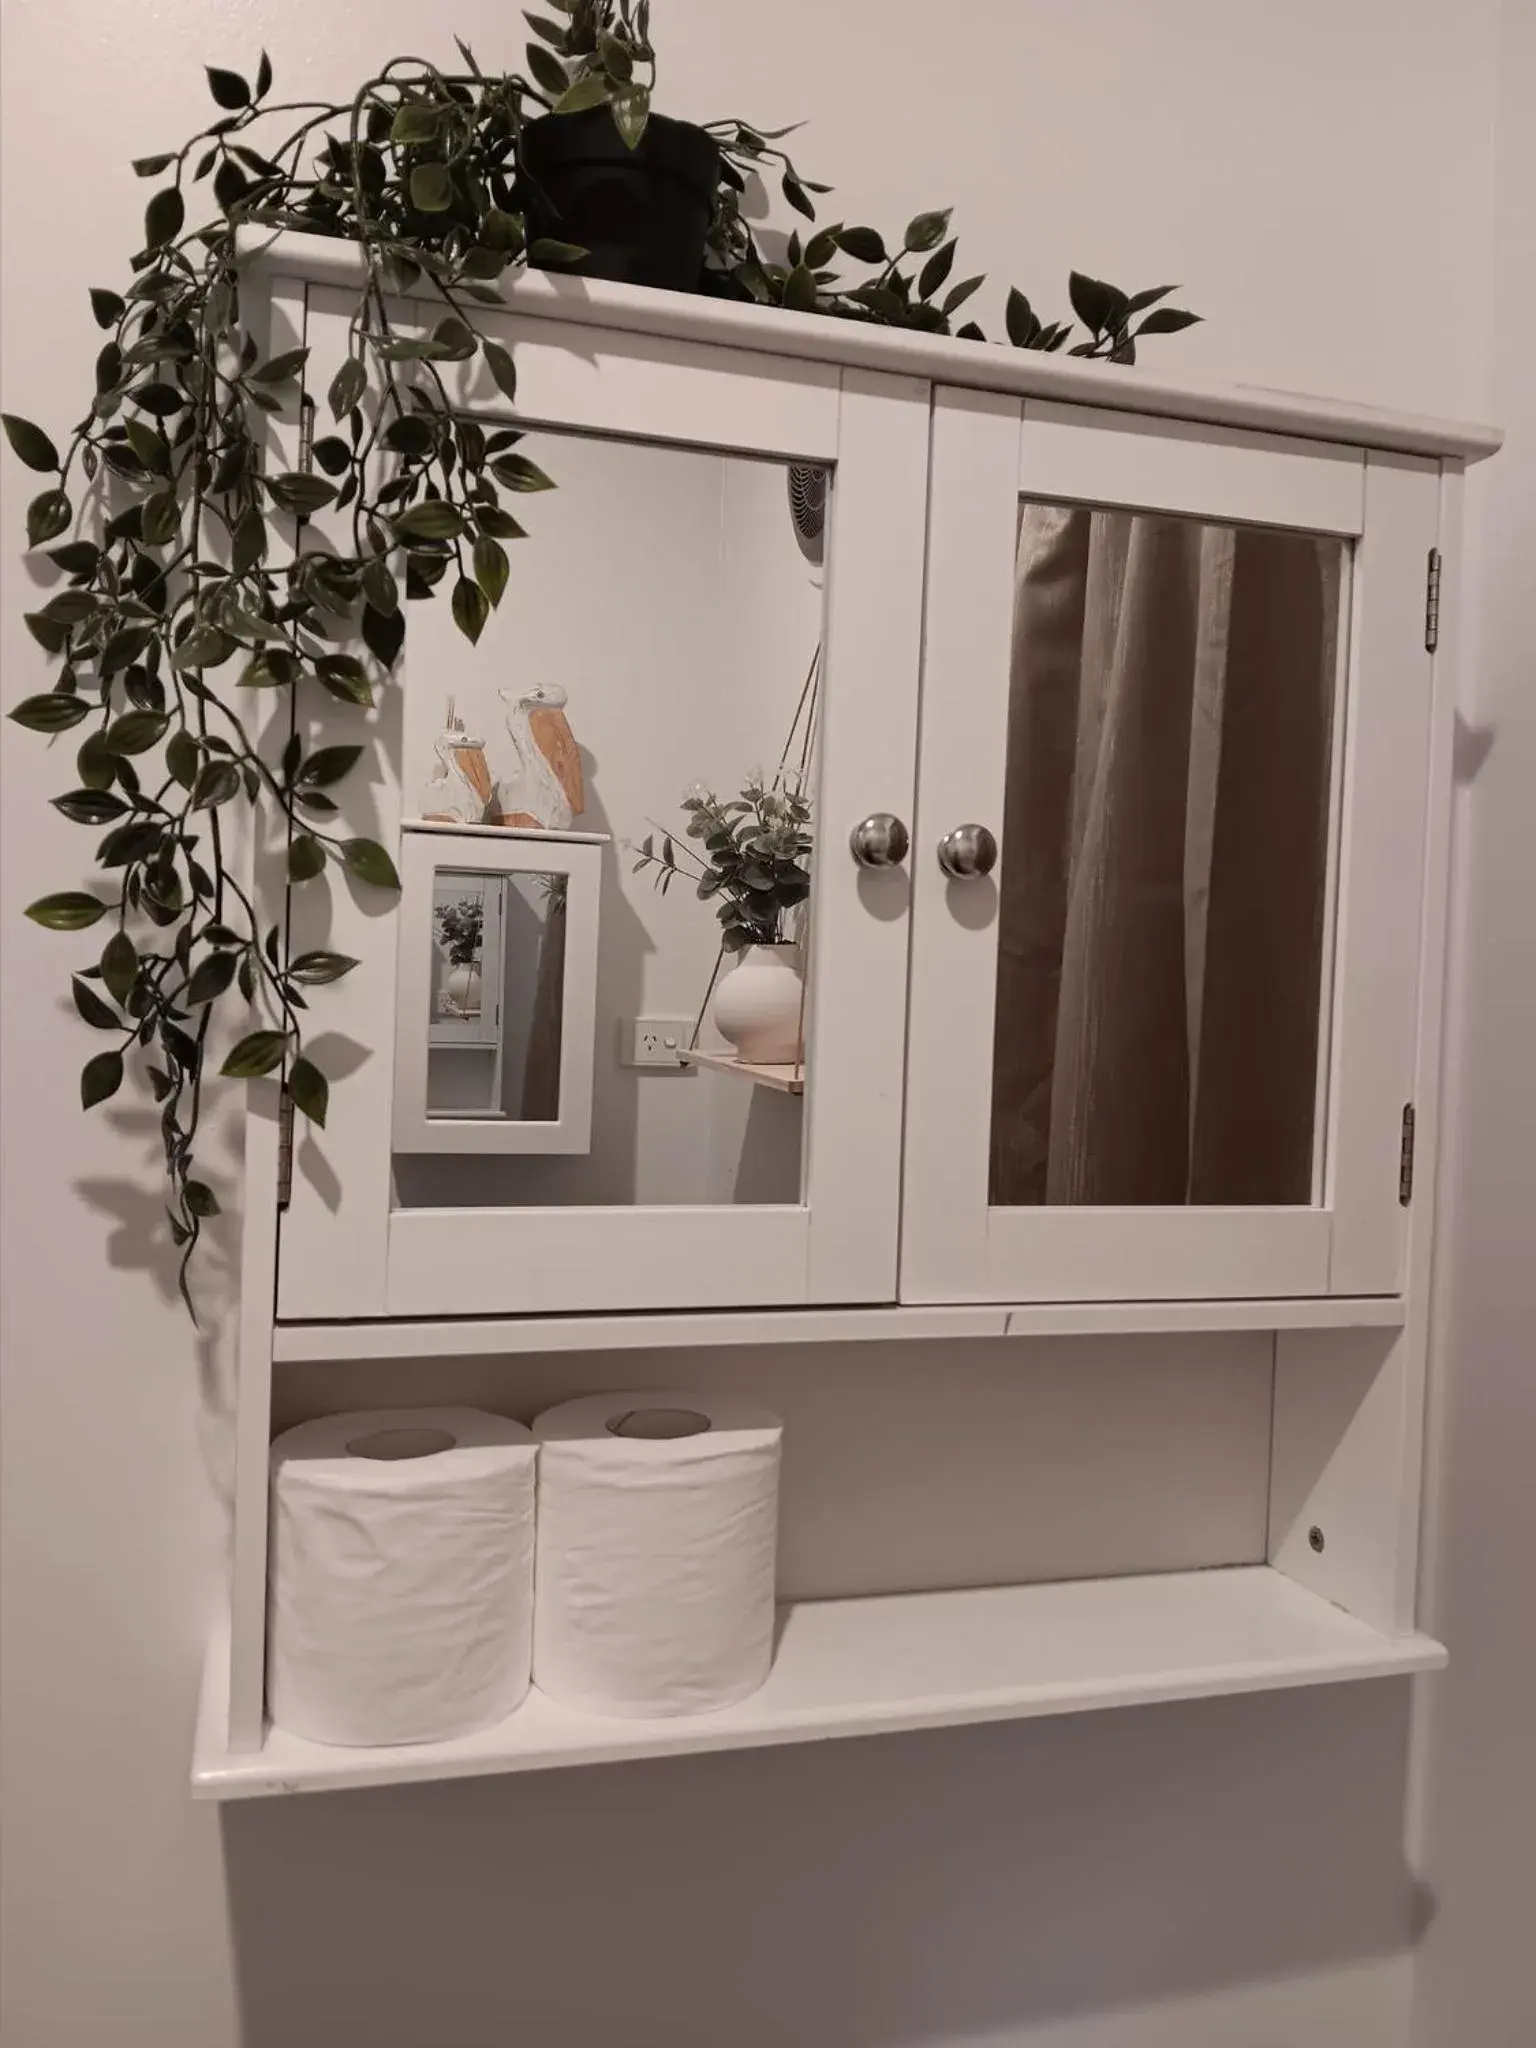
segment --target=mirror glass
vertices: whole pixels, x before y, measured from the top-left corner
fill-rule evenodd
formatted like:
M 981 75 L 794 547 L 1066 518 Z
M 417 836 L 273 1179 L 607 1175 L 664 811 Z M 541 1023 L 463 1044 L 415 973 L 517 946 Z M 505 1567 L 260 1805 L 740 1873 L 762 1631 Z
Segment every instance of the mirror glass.
M 528 873 L 509 874 L 438 868 L 433 889 L 428 1018 L 427 1109 L 429 1119 L 505 1117 L 521 1123 L 554 1121 L 559 1113 L 564 980 L 566 877 L 562 874 Z
M 414 607 L 405 676 L 402 785 L 408 822 L 600 840 L 595 1022 L 590 1045 L 566 1044 L 566 1058 L 592 1060 L 591 1139 L 582 1149 L 516 1149 L 395 1153 L 398 1206 L 797 1204 L 802 1198 L 804 1104 L 815 1081 L 802 1056 L 814 844 L 829 471 L 753 458 L 539 430 L 523 434 L 516 448 L 556 485 L 506 502 L 527 534 L 507 543 L 508 587 L 474 648 L 456 632 L 445 604 Z M 474 874 L 473 840 L 455 840 L 435 883 L 431 1015 L 400 1024 L 430 1033 L 429 1120 L 498 1114 L 529 1125 L 558 1116 L 560 910 L 545 877 Z M 478 918 L 480 960 L 454 959 L 447 925 L 464 935 Z
M 1336 718 L 1347 617 L 1348 544 L 1336 538 L 1170 516 L 1024 502 L 1019 523 L 998 927 L 990 1179 L 992 1205 L 1295 1205 L 1320 1201 L 1336 843 Z

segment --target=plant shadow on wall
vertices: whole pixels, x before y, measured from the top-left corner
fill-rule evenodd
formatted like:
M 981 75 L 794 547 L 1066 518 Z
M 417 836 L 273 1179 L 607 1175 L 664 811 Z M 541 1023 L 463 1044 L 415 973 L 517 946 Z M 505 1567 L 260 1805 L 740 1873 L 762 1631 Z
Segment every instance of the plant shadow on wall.
M 809 224 L 826 189 L 802 175 L 775 132 L 732 118 L 696 130 L 651 114 L 656 69 L 647 0 L 548 0 L 521 72 L 488 73 L 461 42 L 459 69 L 397 57 L 340 103 L 277 100 L 265 53 L 252 77 L 211 67 L 215 119 L 182 146 L 137 160 L 135 171 L 156 183 L 126 285 L 89 291 L 103 339 L 89 406 L 62 446 L 25 417 L 4 419 L 14 454 L 50 481 L 27 509 L 28 546 L 45 552 L 58 586 L 26 623 L 58 669 L 9 715 L 44 736 L 80 735 L 58 811 L 96 832 L 102 887 L 45 894 L 27 913 L 50 930 L 107 935 L 70 983 L 77 1012 L 102 1041 L 81 1072 L 85 1108 L 108 1101 L 131 1074 L 157 1104 L 180 1286 L 218 1197 L 196 1162 L 209 1076 L 279 1075 L 287 1101 L 323 1126 L 329 1086 L 309 1036 L 309 1000 L 356 963 L 327 949 L 286 957 L 273 910 L 251 900 L 230 857 L 229 806 L 248 806 L 288 838 L 288 879 L 299 887 L 336 868 L 367 891 L 399 889 L 387 849 L 343 830 L 333 790 L 365 752 L 356 734 L 403 647 L 406 605 L 447 585 L 454 621 L 473 643 L 504 594 L 520 504 L 553 481 L 521 452 L 516 428 L 489 432 L 453 404 L 446 374 L 478 355 L 508 403 L 516 403 L 517 366 L 504 343 L 476 331 L 477 308 L 502 304 L 505 278 L 525 264 L 669 282 L 808 313 L 985 340 L 975 322 L 953 323 L 982 277 L 959 277 L 948 209 L 920 213 L 897 237 L 843 221 L 791 234 L 781 263 L 767 260 L 742 207 L 754 182 L 769 177 Z M 307 351 L 263 355 L 244 323 L 238 229 L 300 230 L 359 243 L 366 260 L 347 359 L 324 394 L 334 423 L 299 471 L 264 466 L 268 422 L 298 395 Z M 1177 331 L 1196 317 L 1166 305 L 1169 286 L 1132 293 L 1074 273 L 1071 302 L 1086 331 L 1071 353 L 1129 363 L 1139 336 Z M 1044 322 L 1016 290 L 1005 311 L 1008 341 L 1031 350 L 1066 349 L 1072 324 Z M 436 295 L 442 314 L 429 334 L 396 331 L 390 294 Z M 307 747 L 298 722 L 323 703 L 336 737 Z M 242 1029 L 228 1048 L 215 1019 L 237 1009 Z M 689 203 L 659 206 L 669 180 Z

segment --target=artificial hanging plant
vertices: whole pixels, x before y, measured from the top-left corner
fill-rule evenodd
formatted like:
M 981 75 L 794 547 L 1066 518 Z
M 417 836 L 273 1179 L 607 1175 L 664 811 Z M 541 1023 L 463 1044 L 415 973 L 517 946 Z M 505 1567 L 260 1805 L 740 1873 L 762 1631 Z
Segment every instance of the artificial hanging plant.
M 474 643 L 508 583 L 507 545 L 525 534 L 511 507 L 553 481 L 518 451 L 516 430 L 490 431 L 455 408 L 441 367 L 479 355 L 507 402 L 516 401 L 516 366 L 507 347 L 476 329 L 476 308 L 502 303 L 504 277 L 526 263 L 582 267 L 583 249 L 553 237 L 530 240 L 524 138 L 534 123 L 606 109 L 631 150 L 645 137 L 656 71 L 647 0 L 546 0 L 522 73 L 489 74 L 461 42 L 458 68 L 396 57 L 344 102 L 277 101 L 265 53 L 253 76 L 209 68 L 216 117 L 185 144 L 134 163 L 155 185 L 126 285 L 89 292 L 102 342 L 90 404 L 62 447 L 28 418 L 4 416 L 11 449 L 49 483 L 27 508 L 28 547 L 45 551 L 60 584 L 26 623 L 56 668 L 50 687 L 10 711 L 21 726 L 68 742 L 75 766 L 54 807 L 98 833 L 99 887 L 43 895 L 27 915 L 61 933 L 103 929 L 106 943 L 71 979 L 76 1010 L 106 1041 L 81 1072 L 84 1107 L 107 1101 L 132 1073 L 158 1102 L 181 1287 L 216 1196 L 195 1163 L 214 1021 L 229 998 L 246 1026 L 217 1071 L 237 1079 L 277 1073 L 290 1104 L 323 1125 L 329 1084 L 304 1048 L 309 994 L 356 964 L 326 950 L 290 957 L 231 867 L 226 807 L 246 804 L 287 830 L 289 880 L 303 886 L 333 864 L 372 889 L 399 889 L 386 849 L 338 830 L 333 788 L 360 758 L 357 721 L 384 685 L 406 638 L 405 599 L 428 599 L 446 582 L 456 624 Z M 719 153 L 719 181 L 702 251 L 700 287 L 808 312 L 945 333 L 982 278 L 955 281 L 949 210 L 922 212 L 891 244 L 873 227 L 840 223 L 790 235 L 779 259 L 767 255 L 741 204 L 754 179 L 769 175 L 808 222 L 825 187 L 801 176 L 775 133 L 734 119 L 708 124 Z M 244 326 L 235 233 L 242 227 L 299 230 L 358 242 L 367 261 L 346 361 L 323 396 L 331 418 L 305 469 L 274 473 L 262 465 L 263 426 L 304 377 L 305 349 L 264 357 Z M 1130 361 L 1138 335 L 1177 331 L 1196 317 L 1165 305 L 1169 287 L 1131 294 L 1074 273 L 1071 301 L 1087 332 L 1071 352 Z M 251 734 L 261 694 L 317 687 L 334 701 L 335 739 L 308 749 L 296 729 L 274 765 Z M 1007 338 L 1021 348 L 1064 348 L 1071 323 L 1043 323 L 1017 290 L 1007 297 Z M 394 332 L 391 293 L 435 296 L 442 313 L 429 336 Z M 206 191 L 203 217 L 189 226 L 189 200 Z

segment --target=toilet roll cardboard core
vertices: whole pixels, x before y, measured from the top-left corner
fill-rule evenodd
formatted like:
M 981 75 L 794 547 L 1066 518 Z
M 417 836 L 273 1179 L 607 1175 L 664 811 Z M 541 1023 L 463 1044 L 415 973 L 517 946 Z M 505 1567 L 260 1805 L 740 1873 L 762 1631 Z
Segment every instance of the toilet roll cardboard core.
M 348 1441 L 346 1448 L 349 1455 L 377 1460 L 392 1461 L 418 1458 L 437 1454 L 453 1448 L 458 1441 L 451 1431 L 439 1428 L 401 1428 L 382 1429 L 366 1433 Z
M 692 1409 L 661 1407 L 649 1407 L 619 1412 L 607 1421 L 606 1427 L 609 1433 L 622 1437 L 655 1440 L 667 1440 L 687 1437 L 706 1432 L 712 1427 L 709 1417 Z

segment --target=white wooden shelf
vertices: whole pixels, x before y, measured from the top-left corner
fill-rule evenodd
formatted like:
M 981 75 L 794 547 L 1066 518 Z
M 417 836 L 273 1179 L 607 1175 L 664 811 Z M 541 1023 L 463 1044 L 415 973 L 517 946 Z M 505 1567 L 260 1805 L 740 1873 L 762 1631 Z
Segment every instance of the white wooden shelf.
M 758 1694 L 722 1712 L 658 1721 L 608 1719 L 563 1708 L 535 1690 L 506 1721 L 469 1737 L 421 1745 L 350 1749 L 318 1744 L 269 1727 L 259 1751 L 234 1754 L 225 1742 L 227 1642 L 217 1639 L 208 1657 L 192 1780 L 196 1796 L 221 1799 L 472 1776 L 1022 1718 L 1422 1672 L 1443 1666 L 1446 1653 L 1426 1636 L 1385 1637 L 1266 1565 L 1148 1576 L 801 1603 L 784 1607 L 774 1670 Z
M 1400 1296 L 1260 1300 L 1076 1303 L 911 1305 L 480 1318 L 407 1319 L 277 1323 L 271 1351 L 275 1362 L 457 1357 L 806 1342 L 1155 1334 L 1211 1331 L 1397 1328 L 1404 1322 L 1405 1304 Z
M 681 1064 L 732 1075 L 751 1084 L 794 1096 L 804 1095 L 805 1069 L 803 1062 L 775 1064 L 744 1062 L 734 1055 L 693 1049 L 681 1055 Z

